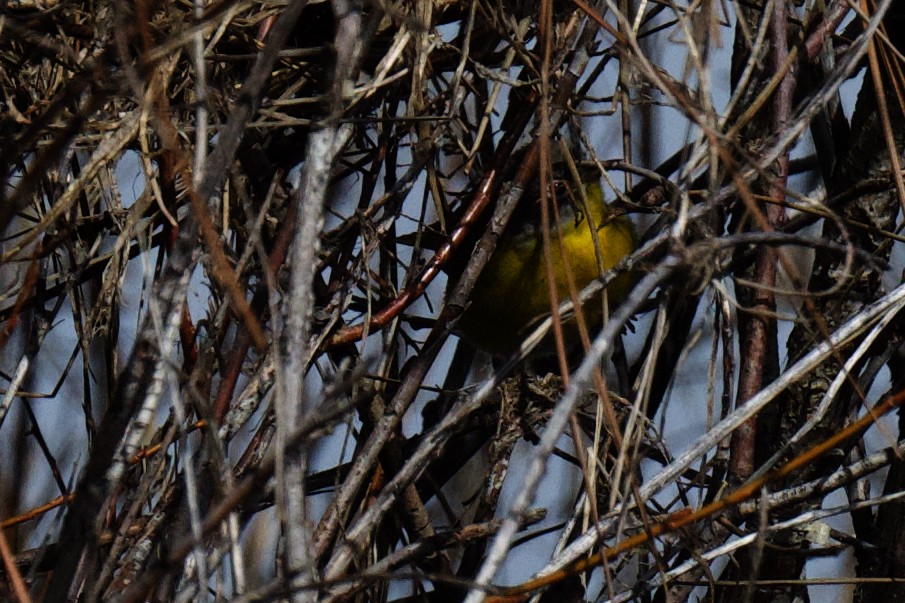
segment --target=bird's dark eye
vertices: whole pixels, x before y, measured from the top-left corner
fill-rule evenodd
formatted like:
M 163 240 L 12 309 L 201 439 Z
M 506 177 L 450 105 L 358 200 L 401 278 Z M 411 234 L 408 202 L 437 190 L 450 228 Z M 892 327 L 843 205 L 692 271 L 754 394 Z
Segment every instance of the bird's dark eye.
M 565 198 L 570 196 L 570 193 L 567 181 L 560 179 L 554 179 L 552 185 L 553 183 L 553 189 L 558 201 L 562 202 L 561 201 Z

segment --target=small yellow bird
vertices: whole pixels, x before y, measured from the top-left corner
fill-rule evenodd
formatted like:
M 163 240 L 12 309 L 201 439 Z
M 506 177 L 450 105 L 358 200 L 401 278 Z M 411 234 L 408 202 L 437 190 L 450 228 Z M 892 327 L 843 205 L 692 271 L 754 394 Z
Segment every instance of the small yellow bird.
M 516 215 L 475 285 L 469 305 L 459 319 L 457 329 L 464 338 L 478 348 L 496 355 L 507 355 L 514 352 L 531 327 L 541 318 L 550 313 L 550 307 L 540 219 L 534 206 L 527 211 L 533 218 Z M 593 173 L 584 184 L 587 208 L 583 210 L 583 201 L 570 180 L 555 180 L 560 228 L 552 233 L 550 249 L 558 303 L 569 299 L 566 260 L 578 291 L 636 249 L 636 239 L 632 222 L 625 216 L 614 217 L 604 199 L 600 184 Z M 605 289 L 610 310 L 625 297 L 632 282 L 630 274 L 623 274 Z M 599 298 L 584 304 L 582 310 L 590 328 L 598 327 L 603 321 L 603 307 Z M 567 347 L 574 347 L 578 340 L 578 331 L 573 318 L 564 323 Z M 554 350 L 552 336 L 541 345 L 540 355 L 550 355 Z M 599 263 L 592 228 L 596 229 L 600 249 Z

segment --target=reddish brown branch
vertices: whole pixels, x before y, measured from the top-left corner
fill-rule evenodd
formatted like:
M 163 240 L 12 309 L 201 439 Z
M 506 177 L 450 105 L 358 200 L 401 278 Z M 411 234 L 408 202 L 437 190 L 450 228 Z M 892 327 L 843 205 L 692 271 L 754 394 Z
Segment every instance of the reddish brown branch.
M 712 517 L 756 496 L 764 487 L 777 483 L 820 458 L 844 442 L 863 433 L 882 417 L 905 402 L 905 390 L 900 390 L 872 408 L 861 418 L 822 442 L 807 450 L 784 465 L 744 484 L 723 497 L 697 510 L 685 509 L 670 514 L 662 521 L 600 552 L 578 561 L 562 570 L 505 590 L 502 597 L 488 597 L 487 601 L 495 602 L 523 600 L 528 595 L 568 577 L 593 568 L 605 560 L 615 559 L 618 555 L 641 546 L 664 534 L 676 531 L 705 519 Z

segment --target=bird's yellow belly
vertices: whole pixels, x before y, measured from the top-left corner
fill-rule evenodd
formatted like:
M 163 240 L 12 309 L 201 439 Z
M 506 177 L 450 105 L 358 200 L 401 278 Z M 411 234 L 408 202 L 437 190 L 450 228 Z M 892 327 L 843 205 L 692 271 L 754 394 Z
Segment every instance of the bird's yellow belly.
M 509 354 L 515 350 L 526 333 L 526 329 L 539 318 L 550 313 L 549 291 L 542 242 L 537 239 L 515 241 L 503 239 L 476 284 L 468 307 L 459 320 L 457 328 L 466 339 L 479 348 L 498 355 Z M 558 304 L 570 297 L 566 264 L 579 291 L 600 275 L 593 237 L 586 219 L 578 224 L 562 228 L 562 246 L 556 237 L 551 240 L 551 261 Z M 598 234 L 604 271 L 610 269 L 635 248 L 633 226 L 627 218 L 621 216 L 599 229 Z M 621 302 L 631 283 L 630 275 L 622 275 L 609 286 L 606 292 L 610 308 Z M 598 297 L 583 306 L 584 315 L 590 327 L 598 327 L 602 321 L 602 303 Z M 577 329 L 572 320 L 565 323 L 566 346 L 571 347 L 577 343 Z M 553 352 L 551 342 L 542 346 L 541 352 Z

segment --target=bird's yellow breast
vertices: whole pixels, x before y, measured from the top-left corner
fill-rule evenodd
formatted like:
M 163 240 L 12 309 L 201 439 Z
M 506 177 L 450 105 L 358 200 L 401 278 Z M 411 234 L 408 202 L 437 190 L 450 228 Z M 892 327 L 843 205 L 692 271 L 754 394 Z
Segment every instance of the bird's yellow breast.
M 459 320 L 457 327 L 461 334 L 477 347 L 498 355 L 509 354 L 516 348 L 531 324 L 550 311 L 547 277 L 540 229 L 529 227 L 510 235 L 507 231 L 474 287 L 470 303 Z M 580 290 L 611 267 L 635 249 L 634 228 L 627 217 L 607 218 L 608 211 L 599 184 L 587 185 L 588 215 L 561 212 L 559 229 L 551 239 L 551 263 L 558 303 L 569 298 L 566 263 L 570 270 L 576 286 Z M 606 291 L 608 302 L 611 308 L 622 300 L 631 284 L 630 275 L 622 275 L 609 285 Z M 584 316 L 592 326 L 599 326 L 602 320 L 602 305 L 599 299 L 583 305 Z M 596 226 L 601 259 L 599 264 L 592 230 Z M 567 323 L 566 337 L 575 340 L 578 331 Z M 566 340 L 567 347 L 576 342 Z

